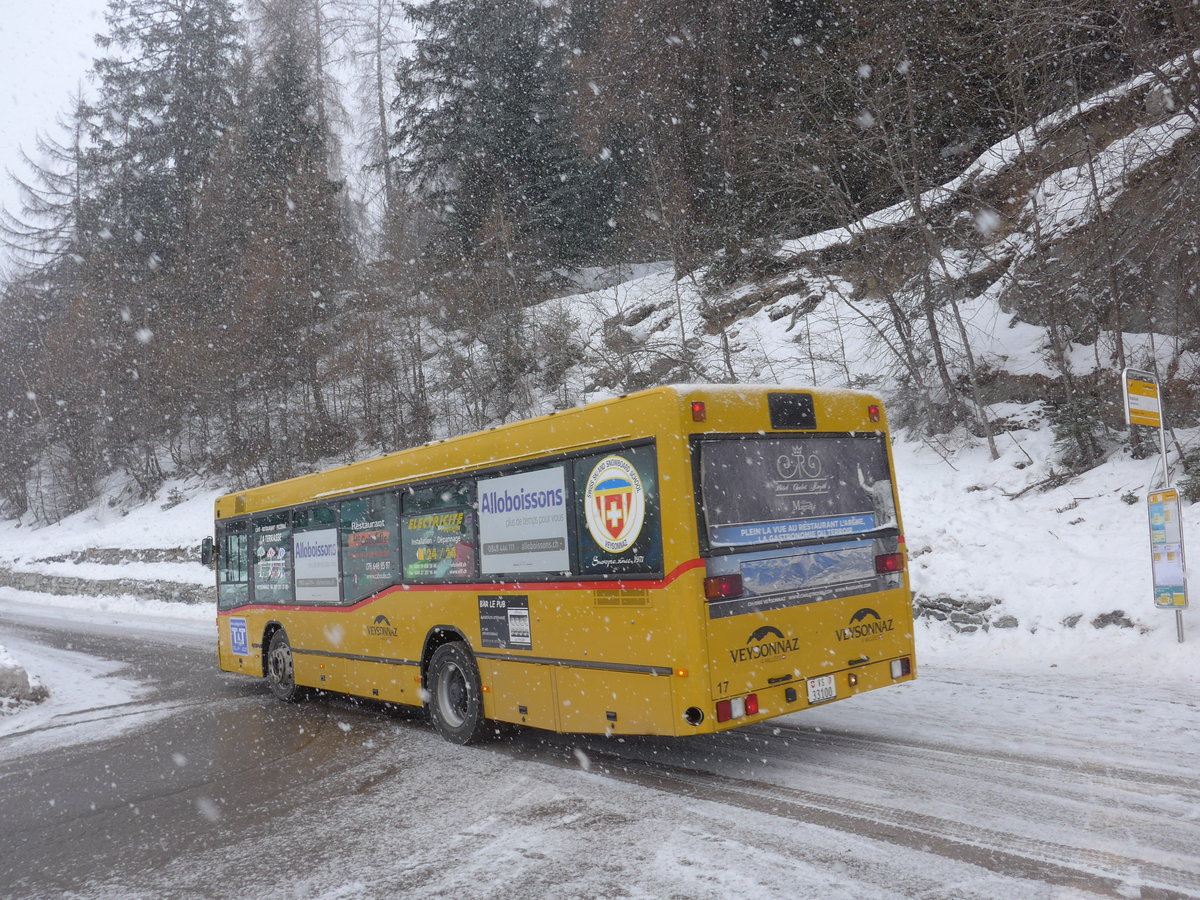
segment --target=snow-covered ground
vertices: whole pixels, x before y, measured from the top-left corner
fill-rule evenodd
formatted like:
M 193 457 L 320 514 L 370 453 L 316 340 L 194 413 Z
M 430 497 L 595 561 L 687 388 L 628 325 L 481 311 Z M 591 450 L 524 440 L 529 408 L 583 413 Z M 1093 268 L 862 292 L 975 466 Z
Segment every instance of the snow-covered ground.
M 181 855 L 161 871 L 96 886 L 92 895 L 155 896 L 263 861 L 255 896 L 388 897 L 417 880 L 429 896 L 500 897 L 496 873 L 526 896 L 696 897 L 809 896 L 1080 898 L 1097 896 L 1090 887 L 1071 887 L 1075 871 L 1115 879 L 1106 895 L 1139 896 L 1145 888 L 1200 886 L 1200 863 L 1187 847 L 1200 816 L 1191 774 L 1200 669 L 1199 625 L 1178 645 L 1173 614 L 1153 609 L 1144 493 L 1157 482 L 1156 462 L 1117 458 L 1050 491 L 1026 490 L 1049 474 L 1053 457 L 1047 433 L 1034 429 L 1000 436 L 1001 459 L 966 443 L 936 447 L 898 436 L 896 458 L 913 587 L 922 596 L 999 601 L 988 613 L 1014 617 L 1018 626 L 965 633 L 924 618 L 916 628 L 921 677 L 915 682 L 710 739 L 680 742 L 628 740 L 615 749 L 598 740 L 533 735 L 485 753 L 446 745 L 432 732 L 349 711 L 334 701 L 298 713 L 300 731 L 329 720 L 316 737 L 361 761 L 263 834 Z M 130 670 L 73 649 L 53 650 L 0 629 L 0 656 L 18 660 L 49 690 L 49 699 L 0 717 L 0 761 L 145 726 L 168 727 L 172 709 Z M 197 490 L 189 501 L 165 509 L 162 499 L 124 514 L 102 506 L 41 530 L 0 522 L 0 568 L 70 571 L 71 562 L 39 563 L 90 548 L 193 548 L 209 530 L 212 492 Z M 84 622 L 90 630 L 154 632 L 201 647 L 214 639 L 213 608 L 116 597 L 53 596 L 0 588 L 0 614 Z M 329 866 L 279 852 L 279 848 L 308 848 L 315 808 L 324 824 Z M 337 837 L 369 833 L 406 848 L 404 862 L 380 861 L 377 843 Z M 264 716 L 265 694 L 248 696 L 234 713 L 243 724 Z M 426 787 L 449 778 L 471 787 L 456 801 Z M 1134 627 L 1092 627 L 1092 618 L 1121 609 Z M 108 567 L 125 576 L 132 567 L 89 562 L 79 567 L 91 579 Z M 1200 551 L 1197 511 L 1188 507 L 1187 539 Z M 272 881 L 282 862 L 290 880 Z M 1052 874 L 1030 876 L 1045 860 Z M 994 862 L 1012 857 L 1011 872 Z
M 1200 655 L 1193 650 L 1200 639 L 1200 623 L 1192 622 L 1189 642 L 1178 645 L 1174 612 L 1154 608 L 1151 578 L 1146 494 L 1160 485 L 1158 459 L 1135 460 L 1118 456 L 1050 491 L 1026 490 L 1045 479 L 1053 464 L 1048 430 L 1013 432 L 997 436 L 1002 458 L 992 462 L 983 447 L 960 449 L 951 458 L 924 444 L 901 442 L 896 447 L 898 478 L 906 528 L 912 586 L 917 595 L 1000 601 L 988 613 L 1016 617 L 1017 628 L 961 635 L 934 626 L 919 637 L 926 658 L 954 662 L 994 650 L 1015 664 L 1039 664 L 1047 658 L 1094 659 L 1121 657 L 1122 665 L 1157 672 L 1167 660 L 1194 679 L 1200 675 Z M 1183 504 L 1185 542 L 1200 552 L 1200 508 Z M 1094 618 L 1121 610 L 1134 627 L 1092 627 Z M 1195 615 L 1184 612 L 1185 629 Z
M 0 628 L 0 739 L 5 739 L 1 758 L 36 752 L 47 747 L 113 737 L 142 722 L 157 710 L 140 704 L 148 687 L 129 675 L 121 664 L 69 649 L 59 649 L 17 638 Z M 158 630 L 171 635 L 187 634 L 207 644 L 215 643 L 214 610 L 205 607 L 125 597 L 57 596 L 0 587 L 0 608 L 36 622 L 42 618 L 49 627 L 61 627 L 63 618 L 69 618 L 72 624 L 123 632 L 133 628 L 144 634 Z M 32 696 L 4 696 L 6 686 L 19 683 L 22 677 L 34 688 Z M 112 708 L 127 707 L 127 714 L 113 715 Z
M 56 649 L 15 639 L 9 635 L 4 639 L 9 651 L 30 664 L 37 682 L 46 688 L 46 700 L 13 708 L 14 714 L 0 717 L 0 738 L 19 737 L 18 741 L 5 741 L 3 753 L 4 757 L 35 752 L 47 746 L 113 736 L 133 723 L 133 719 L 113 718 L 110 714 L 94 720 L 87 714 L 98 709 L 132 704 L 145 692 L 142 685 L 118 674 L 121 664 L 75 652 Z M 7 601 L 12 595 L 5 593 L 2 598 Z

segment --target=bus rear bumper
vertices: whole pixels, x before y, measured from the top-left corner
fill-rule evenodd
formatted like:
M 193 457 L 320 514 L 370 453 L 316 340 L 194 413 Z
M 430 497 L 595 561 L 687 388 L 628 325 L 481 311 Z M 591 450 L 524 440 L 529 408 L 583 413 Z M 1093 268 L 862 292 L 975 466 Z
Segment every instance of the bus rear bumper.
M 702 721 L 689 730 L 686 725 L 678 731 L 681 735 L 727 731 L 752 723 L 831 704 L 876 689 L 914 680 L 917 674 L 915 655 L 910 651 L 899 656 L 873 661 L 818 675 L 795 679 L 742 694 L 714 698 L 708 705 Z

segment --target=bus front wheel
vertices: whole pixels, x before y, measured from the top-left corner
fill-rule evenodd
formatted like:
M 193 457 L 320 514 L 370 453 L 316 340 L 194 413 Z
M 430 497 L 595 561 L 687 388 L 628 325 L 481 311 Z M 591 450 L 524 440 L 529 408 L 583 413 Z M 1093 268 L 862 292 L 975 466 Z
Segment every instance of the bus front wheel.
M 469 744 L 482 738 L 486 732 L 486 724 L 483 714 L 482 693 L 478 667 L 470 650 L 461 642 L 456 641 L 440 646 L 434 653 L 429 666 L 427 680 L 429 714 L 435 728 L 444 739 L 457 744 Z
M 273 633 L 268 644 L 266 673 L 266 677 L 272 693 L 278 699 L 289 702 L 301 700 L 305 695 L 304 689 L 296 685 L 292 650 L 285 631 L 279 629 Z

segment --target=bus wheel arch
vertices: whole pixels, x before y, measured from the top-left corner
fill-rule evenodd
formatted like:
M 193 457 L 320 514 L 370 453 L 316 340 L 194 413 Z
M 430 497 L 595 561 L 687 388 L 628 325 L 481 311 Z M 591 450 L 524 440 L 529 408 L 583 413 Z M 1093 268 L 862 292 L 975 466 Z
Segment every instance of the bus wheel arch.
M 294 659 L 292 649 L 286 632 L 281 625 L 269 630 L 270 638 L 264 638 L 265 656 L 264 674 L 272 693 L 277 699 L 287 702 L 293 702 L 305 699 L 308 693 L 306 689 L 297 684 L 295 677 Z
M 466 744 L 477 742 L 487 734 L 488 729 L 484 714 L 483 694 L 478 666 L 467 642 L 462 640 L 444 640 L 433 651 L 425 678 L 427 707 L 430 720 L 440 735 L 451 743 Z
M 260 652 L 262 672 L 262 677 L 267 678 L 269 671 L 269 663 L 268 658 L 270 643 L 272 638 L 276 632 L 283 630 L 282 624 L 276 621 L 270 621 L 264 628 L 260 648 Z
M 435 653 L 444 644 L 457 641 L 463 643 L 469 650 L 470 644 L 465 635 L 457 627 L 446 625 L 440 625 L 432 627 L 426 637 L 423 648 L 420 663 L 421 684 L 423 689 L 428 690 L 428 678 L 430 666 Z

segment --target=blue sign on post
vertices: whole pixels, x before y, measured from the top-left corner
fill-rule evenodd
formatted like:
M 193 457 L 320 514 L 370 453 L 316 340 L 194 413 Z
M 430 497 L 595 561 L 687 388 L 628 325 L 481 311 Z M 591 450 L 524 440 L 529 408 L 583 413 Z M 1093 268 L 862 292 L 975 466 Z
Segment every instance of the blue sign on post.
M 1157 608 L 1176 609 L 1187 609 L 1186 575 L 1179 495 L 1173 488 L 1148 494 L 1148 513 L 1149 519 L 1155 604 Z

